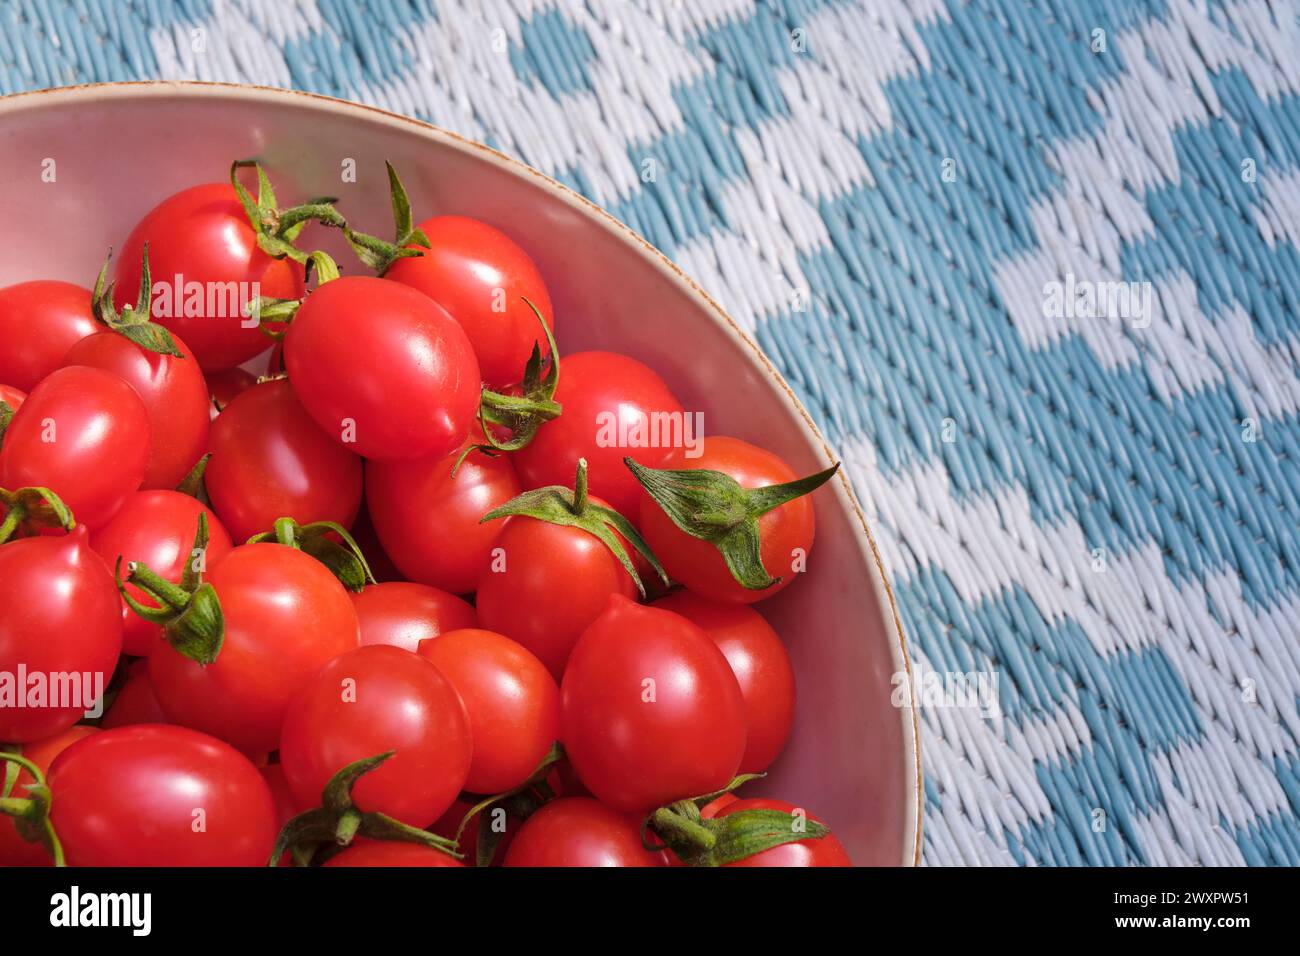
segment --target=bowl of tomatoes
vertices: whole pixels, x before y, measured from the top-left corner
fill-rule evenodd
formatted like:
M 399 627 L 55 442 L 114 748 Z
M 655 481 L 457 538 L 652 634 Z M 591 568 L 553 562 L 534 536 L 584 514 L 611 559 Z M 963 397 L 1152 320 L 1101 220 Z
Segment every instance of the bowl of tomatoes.
M 21 848 L 0 818 L 0 863 L 57 856 L 68 864 L 287 862 L 359 865 L 675 863 L 912 865 L 919 858 L 920 760 L 902 627 L 868 527 L 832 451 L 788 386 L 746 332 L 674 264 L 608 213 L 541 173 L 462 136 L 380 110 L 304 93 L 217 84 L 129 82 L 0 98 L 6 254 L 0 261 L 0 515 L 0 670 L 98 673 L 107 689 L 100 706 L 0 710 L 10 760 L 53 797 Z M 127 783 L 118 808 L 90 807 L 79 784 L 139 759 L 152 777 Z M 207 796 L 214 840 L 186 837 L 196 787 Z M 87 819 L 122 817 L 110 840 Z M 154 845 L 174 816 L 178 839 Z M 12 611 L 40 604 L 46 619 Z

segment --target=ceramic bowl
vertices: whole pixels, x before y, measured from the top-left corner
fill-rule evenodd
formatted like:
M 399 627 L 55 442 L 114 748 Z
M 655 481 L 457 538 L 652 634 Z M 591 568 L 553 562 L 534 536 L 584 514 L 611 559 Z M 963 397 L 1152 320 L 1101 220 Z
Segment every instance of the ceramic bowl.
M 334 194 L 351 220 L 365 230 L 387 236 L 391 230 L 383 162 L 390 159 L 403 174 L 418 218 L 436 211 L 478 217 L 506 231 L 537 260 L 551 292 L 562 351 L 607 348 L 629 353 L 658 370 L 688 408 L 703 411 L 707 434 L 732 434 L 774 450 L 803 475 L 823 468 L 835 457 L 804 408 L 757 346 L 693 281 L 638 235 L 584 198 L 529 167 L 455 134 L 378 109 L 296 92 L 217 84 L 135 83 L 95 85 L 0 98 L 0 248 L 0 285 L 33 278 L 59 278 L 90 285 L 110 245 L 120 244 L 134 222 L 163 197 L 183 187 L 226 178 L 231 159 L 256 157 L 266 165 L 284 200 Z M 799 700 L 792 740 L 768 777 L 752 788 L 796 803 L 829 822 L 857 864 L 910 865 L 919 857 L 920 761 L 914 710 L 892 705 L 893 677 L 908 667 L 894 600 L 863 516 L 842 473 L 816 494 L 817 538 L 806 573 L 779 595 L 756 605 L 786 641 L 797 675 Z M 348 159 L 355 163 L 356 182 L 341 177 Z

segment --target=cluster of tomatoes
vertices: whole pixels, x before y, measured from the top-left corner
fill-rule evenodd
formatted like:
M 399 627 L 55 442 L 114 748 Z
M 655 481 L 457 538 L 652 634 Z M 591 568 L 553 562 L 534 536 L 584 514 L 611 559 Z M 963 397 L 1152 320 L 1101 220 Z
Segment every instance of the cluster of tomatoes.
M 0 290 L 0 865 L 140 865 L 848 865 L 841 843 L 801 807 L 733 792 L 777 760 L 794 720 L 795 680 L 781 640 L 750 604 L 787 587 L 803 568 L 814 538 L 811 492 L 835 470 L 800 478 L 778 456 L 726 435 L 668 445 L 644 440 L 649 422 L 690 426 L 684 407 L 656 372 L 629 356 L 596 350 L 559 356 L 547 288 L 530 256 L 495 228 L 465 217 L 437 216 L 415 225 L 404 189 L 390 167 L 396 241 L 355 232 L 328 198 L 281 209 L 260 166 L 236 162 L 229 182 L 197 186 L 168 197 L 137 223 L 91 289 L 40 279 Z M 301 246 L 318 229 L 341 229 L 366 274 L 341 276 L 333 258 Z M 245 368 L 271 347 L 264 375 Z

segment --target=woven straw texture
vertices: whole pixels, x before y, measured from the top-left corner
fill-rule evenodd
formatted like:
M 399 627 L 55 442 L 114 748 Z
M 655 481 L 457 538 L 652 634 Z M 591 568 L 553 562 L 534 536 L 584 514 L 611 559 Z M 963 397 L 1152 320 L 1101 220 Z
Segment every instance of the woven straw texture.
M 441 124 L 520 158 L 600 202 L 675 259 L 753 332 L 842 451 L 891 573 L 915 658 L 931 675 L 993 673 L 999 692 L 996 713 L 927 694 L 922 713 L 926 778 L 925 860 L 930 864 L 1300 864 L 1300 538 L 1300 387 L 1300 15 L 1289 0 L 1142 2 L 1135 0 L 696 0 L 620 2 L 533 0 L 281 0 L 4 0 L 0 5 L 0 93 L 90 81 L 185 77 L 296 87 L 374 104 Z

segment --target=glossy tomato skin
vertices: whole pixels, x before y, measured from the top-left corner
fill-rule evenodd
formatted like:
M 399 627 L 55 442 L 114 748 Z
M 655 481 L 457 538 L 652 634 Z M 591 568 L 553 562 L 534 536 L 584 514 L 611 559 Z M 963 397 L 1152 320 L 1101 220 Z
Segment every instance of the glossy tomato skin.
M 50 855 L 40 843 L 27 841 L 17 831 L 13 818 L 0 814 L 0 866 L 10 867 L 25 866 L 53 866 L 53 861 Z M 62 751 L 82 738 L 98 733 L 99 728 L 83 725 L 74 725 L 52 736 L 23 745 L 19 748 L 0 746 L 0 751 L 19 751 L 21 755 L 35 764 L 43 773 L 47 773 L 52 762 Z M 32 776 L 25 769 L 20 769 L 11 792 L 13 796 L 20 797 L 26 794 L 25 787 L 34 782 Z
M 16 412 L 26 398 L 26 392 L 8 385 L 0 384 L 0 401 L 8 405 L 11 411 Z
M 509 517 L 493 545 L 493 554 L 480 572 L 476 596 L 479 626 L 514 639 L 539 658 L 558 680 L 563 676 L 570 652 L 584 630 L 603 613 L 612 594 L 633 598 L 637 594 L 633 580 L 603 542 L 580 528 L 556 525 L 526 516 Z
M 121 557 L 123 580 L 130 562 L 142 562 L 169 581 L 179 583 L 186 566 L 190 562 L 200 514 L 207 516 L 209 541 L 204 558 L 207 567 L 215 566 L 232 548 L 229 534 L 215 514 L 195 498 L 177 491 L 153 490 L 132 493 L 112 519 L 91 534 L 91 546 L 111 569 Z M 123 652 L 133 656 L 147 656 L 162 635 L 161 626 L 145 620 L 131 611 L 123 601 L 121 605 L 123 621 Z M 133 585 L 127 585 L 128 594 L 148 607 L 157 605 Z
M 451 316 L 432 299 L 402 284 L 372 277 L 356 276 L 337 279 L 318 287 L 298 311 L 285 338 L 284 355 L 289 376 L 307 411 L 326 434 L 367 459 L 407 459 L 448 454 L 462 444 L 477 416 L 481 385 L 477 361 L 465 333 Z
M 723 789 L 736 773 L 745 750 L 746 726 L 742 692 L 723 654 L 701 629 L 678 614 L 638 605 L 621 595 L 611 596 L 607 609 L 583 634 L 573 649 L 562 683 L 562 740 L 578 777 L 596 798 L 616 809 L 641 814 L 674 801 Z
M 235 397 L 213 423 L 205 482 L 211 503 L 236 541 L 245 541 L 254 534 L 271 530 L 276 519 L 289 516 L 304 524 L 325 519 L 349 527 L 357 513 L 362 496 L 363 474 L 361 459 L 320 430 L 303 408 L 288 380 L 262 382 Z
M 132 674 L 118 690 L 116 696 L 101 720 L 100 727 L 105 730 L 126 726 L 145 724 L 166 724 L 171 723 L 158 702 L 148 676 L 147 661 L 142 661 L 146 667 Z
M 0 672 L 16 676 L 22 666 L 29 675 L 85 674 L 80 682 L 80 700 L 29 700 L 29 706 L 0 708 L 0 740 L 19 744 L 52 736 L 77 722 L 109 683 L 118 661 L 122 638 L 120 603 L 113 577 L 101 559 L 90 548 L 84 525 L 64 535 L 44 535 L 12 541 L 0 546 Z
M 526 783 L 558 738 L 560 727 L 560 698 L 558 686 L 542 662 L 524 647 L 502 635 L 489 631 L 472 628 L 452 631 L 420 642 L 418 654 L 432 662 L 459 693 L 468 715 L 473 744 L 473 757 L 464 788 L 475 794 L 499 794 Z
M 843 846 L 833 832 L 821 838 L 804 840 L 777 846 L 741 860 L 724 865 L 730 867 L 848 867 L 853 865 Z M 723 805 L 716 801 L 703 809 L 701 815 L 705 818 L 724 817 L 750 809 L 768 809 L 794 813 L 797 809 L 793 804 L 765 798 L 736 799 Z M 808 813 L 806 818 L 819 822 L 824 822 Z
M 172 721 L 222 738 L 249 755 L 261 755 L 277 748 L 281 723 L 289 701 L 325 663 L 360 644 L 356 613 L 344 588 L 322 564 L 300 551 L 278 544 L 267 543 L 237 546 L 217 565 L 211 565 L 206 580 L 213 585 L 221 602 L 225 627 L 224 643 L 215 662 L 204 667 L 184 657 L 164 642 L 156 645 L 149 659 L 149 675 L 159 702 Z
M 611 352 L 589 351 L 563 357 L 555 400 L 563 406 L 563 415 L 543 425 L 529 445 L 512 455 L 523 486 L 528 489 L 552 485 L 571 486 L 579 457 L 589 462 L 589 489 L 634 523 L 641 493 L 640 486 L 622 461 L 627 456 L 648 467 L 657 467 L 670 449 L 662 444 L 674 440 L 671 433 L 656 447 L 632 447 L 639 429 L 647 429 L 651 421 L 686 423 L 682 405 L 655 371 L 630 357 Z M 655 440 L 647 430 L 645 442 Z
M 155 284 L 165 283 L 171 288 L 168 296 L 153 295 L 152 318 L 188 342 L 204 372 L 232 368 L 261 353 L 269 340 L 255 325 L 249 326 L 243 307 L 259 296 L 297 300 L 304 295 L 304 268 L 288 258 L 276 260 L 258 248 L 255 233 L 230 183 L 212 183 L 186 189 L 162 201 L 135 226 L 116 259 L 114 299 L 118 309 L 133 303 L 138 294 L 143 246 L 148 241 L 151 276 Z M 187 287 L 203 290 L 201 308 L 187 307 Z M 236 291 L 234 296 L 218 293 L 226 287 Z M 178 275 L 181 286 L 179 300 L 175 292 Z
M 545 356 L 550 352 L 537 318 L 522 300 L 528 298 L 554 329 L 551 301 L 537 266 L 523 250 L 499 230 L 469 217 L 447 215 L 430 218 L 419 224 L 431 243 L 428 248 L 412 245 L 421 254 L 395 261 L 384 277 L 417 289 L 439 303 L 463 328 L 477 356 L 483 380 L 495 389 L 519 382 L 535 343 Z
M 620 812 L 593 799 L 582 797 L 566 797 L 549 802 L 534 813 L 519 829 L 506 853 L 505 867 L 647 867 L 665 865 L 661 853 L 643 848 L 640 832 L 640 819 L 635 815 Z
M 490 458 L 478 451 L 469 454 L 453 479 L 451 472 L 461 449 L 449 455 L 399 461 L 367 461 L 366 480 L 368 511 L 384 551 L 407 578 L 458 594 L 473 591 L 502 523 L 479 524 L 483 515 L 517 496 L 522 489 L 508 455 Z M 446 541 L 456 541 L 456 548 L 446 547 Z
M 340 656 L 326 664 L 296 696 L 285 714 L 280 743 L 281 762 L 292 792 L 300 802 L 318 805 L 323 787 L 336 772 L 352 762 L 394 750 L 394 756 L 357 781 L 351 794 L 360 810 L 383 812 L 417 828 L 428 826 L 446 811 L 462 789 L 471 764 L 472 742 L 467 715 L 456 690 L 430 662 L 406 650 L 388 645 L 367 645 Z
M 794 672 L 781 639 L 756 610 L 744 605 L 711 602 L 683 590 L 655 602 L 650 606 L 679 614 L 703 629 L 723 653 L 739 683 L 745 702 L 748 731 L 746 748 L 739 773 L 762 773 L 773 763 L 787 742 L 794 719 L 796 698 Z
M 149 489 L 174 488 L 182 481 L 206 450 L 210 425 L 208 390 L 202 371 L 183 340 L 176 336 L 175 343 L 185 358 L 159 354 L 143 349 L 119 333 L 104 331 L 83 338 L 72 346 L 63 360 L 64 366 L 77 365 L 95 367 L 118 375 L 134 388 L 144 404 L 150 423 L 151 446 L 142 486 Z
M 51 820 L 62 841 L 69 866 L 264 866 L 277 835 L 273 798 L 255 765 L 222 741 L 178 726 L 140 725 L 104 731 L 68 747 L 53 762 L 48 779 L 53 794 Z M 196 810 L 202 810 L 203 828 L 196 827 Z
M 464 867 L 463 863 L 450 855 L 431 847 L 409 842 L 369 840 L 360 838 L 346 849 L 323 863 L 324 867 L 396 867 L 403 868 L 426 867 Z
M 79 522 L 92 529 L 102 526 L 140 486 L 145 474 L 151 445 L 150 427 L 146 408 L 134 389 L 121 377 L 101 369 L 73 365 L 52 371 L 30 394 L 12 420 L 0 450 L 0 486 L 9 489 L 32 486 L 47 487 L 57 494 Z
M 781 581 L 763 590 L 748 590 L 733 579 L 720 553 L 708 542 L 688 536 L 678 529 L 650 497 L 642 492 L 639 508 L 639 529 L 672 578 L 709 600 L 730 603 L 752 603 L 780 592 L 798 577 L 798 567 L 812 549 L 815 530 L 814 511 L 811 496 L 799 497 L 760 517 L 761 560 L 769 575 Z M 702 455 L 688 459 L 682 451 L 673 451 L 657 466 L 663 469 L 702 469 L 724 472 L 746 489 L 790 482 L 799 477 L 784 461 L 772 453 L 735 438 L 712 435 L 704 440 Z
M 29 393 L 41 379 L 60 366 L 66 353 L 75 342 L 96 332 L 100 327 L 93 317 L 90 291 L 80 286 L 58 280 L 36 280 L 0 288 L 0 341 L 5 345 L 0 351 L 0 382 Z
M 395 581 L 366 586 L 361 592 L 350 594 L 358 616 L 362 645 L 387 644 L 415 652 L 422 640 L 435 637 L 443 632 L 474 627 L 476 623 L 476 611 L 468 602 L 448 592 L 422 584 Z

